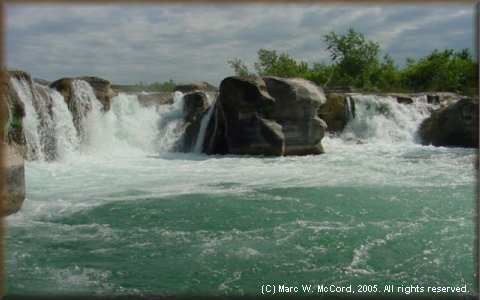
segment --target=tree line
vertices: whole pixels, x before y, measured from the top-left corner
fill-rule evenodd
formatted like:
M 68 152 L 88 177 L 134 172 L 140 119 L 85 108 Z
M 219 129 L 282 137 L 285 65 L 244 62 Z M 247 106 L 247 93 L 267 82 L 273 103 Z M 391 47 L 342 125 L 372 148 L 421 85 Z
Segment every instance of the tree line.
M 323 62 L 315 62 L 311 68 L 306 61 L 298 61 L 285 53 L 278 54 L 275 50 L 261 49 L 257 51 L 258 59 L 253 65 L 255 72 L 251 72 L 242 60 L 237 58 L 227 61 L 237 76 L 274 76 L 287 78 L 298 77 L 307 79 L 326 89 L 341 86 L 354 86 L 358 91 L 371 92 L 404 92 L 408 93 L 421 92 L 453 92 L 466 95 L 478 94 L 478 63 L 474 59 L 470 50 L 466 48 L 459 51 L 448 49 L 441 51 L 436 49 L 426 56 L 417 60 L 408 57 L 405 69 L 400 70 L 389 53 L 380 58 L 381 49 L 378 43 L 364 38 L 363 34 L 350 27 L 345 35 L 339 35 L 332 31 L 323 37 L 332 62 L 330 65 Z

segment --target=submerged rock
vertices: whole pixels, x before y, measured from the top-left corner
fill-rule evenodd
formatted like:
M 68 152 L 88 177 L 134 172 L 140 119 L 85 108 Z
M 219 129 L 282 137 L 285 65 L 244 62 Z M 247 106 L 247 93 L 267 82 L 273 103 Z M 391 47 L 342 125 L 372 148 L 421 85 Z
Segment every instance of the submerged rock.
M 450 106 L 433 111 L 430 117 L 424 120 L 419 127 L 419 134 L 423 145 L 427 145 L 431 144 L 435 146 L 469 147 L 478 148 L 479 144 L 478 137 L 478 119 L 479 111 L 478 97 L 471 97 L 462 99 Z

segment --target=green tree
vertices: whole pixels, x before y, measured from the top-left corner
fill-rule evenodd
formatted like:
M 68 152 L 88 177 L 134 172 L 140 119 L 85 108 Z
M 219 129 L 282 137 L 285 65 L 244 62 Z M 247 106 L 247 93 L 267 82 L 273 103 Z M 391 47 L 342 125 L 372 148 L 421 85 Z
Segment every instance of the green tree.
M 254 68 L 257 76 L 274 76 L 287 78 L 298 77 L 308 77 L 310 73 L 310 70 L 307 63 L 303 61 L 299 62 L 296 61 L 287 54 L 283 53 L 279 55 L 275 50 L 260 49 L 257 51 L 258 59 L 254 64 Z M 235 74 L 239 76 L 252 76 L 256 74 L 250 72 L 242 60 L 235 58 L 226 62 L 234 69 Z
M 373 80 L 372 84 L 379 89 L 383 91 L 398 91 L 403 90 L 402 86 L 402 82 L 401 73 L 398 69 L 398 67 L 395 63 L 392 57 L 388 54 L 383 56 L 383 60 L 380 64 L 378 72 L 372 76 Z
M 469 49 L 465 49 L 455 52 L 451 49 L 446 49 L 441 52 L 436 49 L 425 57 L 420 59 L 416 63 L 413 59 L 407 60 L 407 66 L 403 71 L 403 81 L 405 86 L 416 92 L 427 91 L 447 91 L 465 94 L 474 94 L 477 89 L 478 81 L 478 66 L 473 59 Z
M 249 72 L 249 71 L 244 62 L 241 60 L 237 58 L 234 58 L 234 59 L 227 61 L 231 68 L 233 68 L 236 75 L 244 77 L 245 76 L 253 76 L 254 74 Z
M 333 83 L 340 85 L 353 85 L 360 88 L 369 88 L 372 84 L 372 76 L 378 71 L 379 67 L 378 57 L 380 53 L 380 47 L 378 43 L 371 41 L 366 41 L 363 34 L 356 32 L 353 28 L 349 28 L 346 35 L 338 35 L 333 31 L 323 38 L 327 45 L 327 50 L 330 51 L 330 56 L 336 69 L 332 79 Z

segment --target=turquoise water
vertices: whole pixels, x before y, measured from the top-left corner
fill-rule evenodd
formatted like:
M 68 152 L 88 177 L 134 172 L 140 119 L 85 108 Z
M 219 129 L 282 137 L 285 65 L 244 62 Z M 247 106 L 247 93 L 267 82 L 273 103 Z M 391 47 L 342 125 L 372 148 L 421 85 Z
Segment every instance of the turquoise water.
M 27 163 L 28 198 L 21 212 L 8 218 L 8 292 L 12 294 L 51 293 L 134 294 L 138 295 L 161 294 L 176 295 L 197 294 L 258 295 L 265 284 L 294 286 L 323 284 L 343 286 L 365 284 L 383 286 L 465 286 L 469 292 L 475 292 L 474 241 L 475 237 L 473 151 L 462 149 L 439 149 L 417 146 L 417 152 L 392 158 L 390 154 L 376 157 L 378 161 L 387 160 L 396 167 L 351 160 L 338 154 L 292 158 L 210 157 L 194 154 L 178 155 L 165 158 L 153 156 L 97 159 L 86 156 L 69 163 Z M 390 174 L 381 173 L 389 168 Z
M 427 290 L 432 287 L 453 287 L 462 290 L 448 295 L 478 295 L 475 249 L 477 220 L 476 203 L 475 150 L 422 146 L 415 141 L 414 127 L 426 116 L 419 108 L 408 108 L 392 104 L 389 117 L 372 113 L 362 101 L 390 101 L 390 99 L 357 99 L 357 117 L 340 137 L 326 136 L 322 142 L 327 153 L 319 156 L 289 157 L 209 156 L 193 153 L 182 154 L 165 151 L 165 145 L 171 143 L 177 107 L 165 108 L 157 113 L 141 107 L 132 99 L 121 95 L 105 116 L 90 116 L 90 144 L 81 149 L 69 149 L 55 162 L 26 161 L 27 198 L 20 212 L 7 218 L 7 295 L 53 294 L 112 295 L 261 295 L 274 288 L 278 296 L 280 286 L 298 287 L 297 296 L 304 296 L 302 286 L 312 285 L 315 294 L 319 294 L 318 286 L 350 287 L 358 294 L 359 286 L 381 295 L 446 295 Z M 159 128 L 155 126 L 166 114 L 170 119 Z M 417 291 L 404 289 L 411 286 L 418 287 Z M 385 287 L 391 287 L 396 293 L 389 293 Z

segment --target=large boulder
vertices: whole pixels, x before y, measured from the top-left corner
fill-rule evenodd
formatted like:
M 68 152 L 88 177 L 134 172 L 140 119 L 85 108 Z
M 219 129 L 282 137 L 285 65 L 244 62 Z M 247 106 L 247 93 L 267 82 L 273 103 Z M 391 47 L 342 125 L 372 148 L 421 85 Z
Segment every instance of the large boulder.
M 268 92 L 275 100 L 274 111 L 269 115 L 273 120 L 281 126 L 281 130 L 284 136 L 284 141 L 285 147 L 283 155 L 299 155 L 320 154 L 325 153 L 320 141 L 324 136 L 327 125 L 322 119 L 318 118 L 317 113 L 320 107 L 325 104 L 327 100 L 321 88 L 310 81 L 299 78 L 293 78 L 263 77 Z
M 265 155 L 280 156 L 284 154 L 284 137 L 281 126 L 270 118 L 275 109 L 275 100 L 269 95 L 264 81 L 259 77 L 242 77 L 234 76 L 225 78 L 220 85 L 220 93 L 218 101 L 219 106 L 217 113 L 224 124 L 223 130 L 218 130 L 217 133 L 223 136 L 225 140 L 221 143 L 225 143 L 230 154 Z
M 209 130 L 215 132 L 213 138 L 209 138 L 209 144 L 203 147 L 209 149 L 208 153 L 221 153 L 280 156 L 285 155 L 301 155 L 320 154 L 324 153 L 321 142 L 327 126 L 324 121 L 317 116 L 318 109 L 327 102 L 322 89 L 308 80 L 296 78 L 287 79 L 275 77 L 242 77 L 234 76 L 225 78 L 220 85 L 220 93 L 214 118 L 208 126 Z
M 23 204 L 26 195 L 25 180 L 24 159 L 16 149 L 10 145 L 3 143 L 2 145 L 3 149 L 6 153 L 6 177 L 7 189 L 3 190 L 2 192 L 7 194 L 2 195 L 2 199 L 4 199 L 4 205 L 2 210 L 3 216 L 7 216 L 19 211 Z
M 196 91 L 211 92 L 216 92 L 218 89 L 215 87 L 206 82 L 184 82 L 179 84 L 175 87 L 174 92 L 178 91 L 179 92 L 184 93 L 184 94 Z
M 479 110 L 478 97 L 471 97 L 462 99 L 450 106 L 433 111 L 430 117 L 424 120 L 419 127 L 419 133 L 422 144 L 427 145 L 431 144 L 435 146 L 469 147 L 478 148 L 479 143 L 478 138 L 478 120 Z

